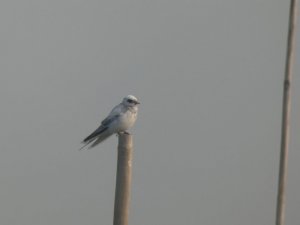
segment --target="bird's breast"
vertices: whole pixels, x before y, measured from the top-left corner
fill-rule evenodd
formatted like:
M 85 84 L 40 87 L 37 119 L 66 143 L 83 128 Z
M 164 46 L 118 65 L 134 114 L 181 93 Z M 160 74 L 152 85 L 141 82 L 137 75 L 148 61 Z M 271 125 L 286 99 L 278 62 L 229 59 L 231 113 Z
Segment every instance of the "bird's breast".
M 127 130 L 133 126 L 136 120 L 137 116 L 137 112 L 135 112 L 127 111 L 126 113 L 122 114 L 119 118 L 119 125 L 118 129 L 119 131 L 123 131 Z

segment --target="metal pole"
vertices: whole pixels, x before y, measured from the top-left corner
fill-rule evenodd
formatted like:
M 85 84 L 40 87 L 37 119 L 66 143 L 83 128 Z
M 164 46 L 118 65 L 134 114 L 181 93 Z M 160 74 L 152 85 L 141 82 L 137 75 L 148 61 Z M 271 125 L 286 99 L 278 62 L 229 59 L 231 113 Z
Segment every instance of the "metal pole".
M 295 44 L 295 30 L 296 26 L 297 4 L 297 0 L 291 0 L 290 5 L 289 24 L 287 42 L 286 63 L 285 67 L 285 71 L 283 97 L 282 116 L 281 139 L 280 162 L 279 169 L 278 192 L 277 198 L 276 221 L 276 225 L 284 225 L 285 219 L 285 207 L 286 199 L 285 192 L 287 176 L 288 151 L 289 141 L 290 119 L 291 97 L 291 89 L 292 66 L 294 58 Z
M 131 180 L 132 155 L 133 150 L 132 137 L 130 134 L 119 134 L 118 153 L 117 171 L 116 178 L 115 200 L 114 211 L 114 218 L 113 225 L 128 225 L 129 209 L 130 198 Z

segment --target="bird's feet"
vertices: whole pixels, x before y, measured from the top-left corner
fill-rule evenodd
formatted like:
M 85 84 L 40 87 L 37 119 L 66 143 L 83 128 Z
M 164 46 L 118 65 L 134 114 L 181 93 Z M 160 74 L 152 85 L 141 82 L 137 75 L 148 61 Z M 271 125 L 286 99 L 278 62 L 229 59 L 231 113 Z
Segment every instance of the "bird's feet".
M 126 131 L 120 131 L 122 132 L 118 132 L 117 135 L 117 136 L 123 134 L 130 135 L 130 133 Z

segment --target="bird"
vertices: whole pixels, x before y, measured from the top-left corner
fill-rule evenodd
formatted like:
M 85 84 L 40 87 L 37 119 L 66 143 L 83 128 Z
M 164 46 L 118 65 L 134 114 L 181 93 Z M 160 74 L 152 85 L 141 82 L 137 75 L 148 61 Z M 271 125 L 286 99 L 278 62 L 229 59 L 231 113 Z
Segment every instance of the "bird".
M 132 95 L 127 95 L 129 96 L 124 97 L 121 103 L 114 107 L 106 118 L 102 121 L 100 126 L 93 132 L 82 141 L 83 145 L 79 150 L 83 149 L 86 146 L 90 144 L 89 148 L 92 148 L 99 144 L 105 140 L 109 137 L 114 134 L 127 133 L 128 135 L 128 129 L 134 125 L 137 118 L 138 106 L 140 103 L 136 97 Z

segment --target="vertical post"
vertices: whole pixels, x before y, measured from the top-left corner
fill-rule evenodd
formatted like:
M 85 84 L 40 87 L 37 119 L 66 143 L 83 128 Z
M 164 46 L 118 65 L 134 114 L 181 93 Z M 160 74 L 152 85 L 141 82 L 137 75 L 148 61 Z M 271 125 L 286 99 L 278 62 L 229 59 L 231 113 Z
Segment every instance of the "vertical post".
M 116 182 L 115 197 L 114 214 L 114 218 L 113 225 L 128 225 L 129 209 L 130 198 L 131 184 L 131 177 L 132 157 L 133 147 L 132 140 L 132 136 L 129 134 L 123 133 L 119 135 L 118 150 L 118 158 L 117 167 Z
M 290 0 L 289 24 L 287 42 L 286 62 L 285 69 L 284 85 L 283 96 L 282 117 L 281 138 L 280 162 L 279 169 L 278 192 L 277 197 L 276 221 L 276 225 L 284 225 L 285 219 L 285 206 L 286 198 L 285 194 L 287 174 L 288 151 L 289 141 L 290 118 L 291 98 L 291 87 L 292 68 L 295 46 L 295 36 L 296 20 L 297 0 Z

